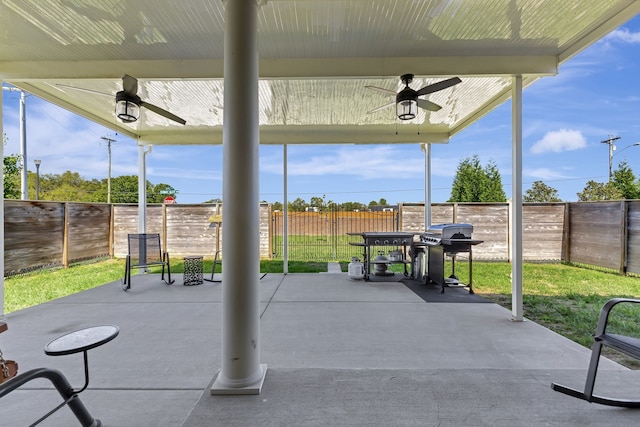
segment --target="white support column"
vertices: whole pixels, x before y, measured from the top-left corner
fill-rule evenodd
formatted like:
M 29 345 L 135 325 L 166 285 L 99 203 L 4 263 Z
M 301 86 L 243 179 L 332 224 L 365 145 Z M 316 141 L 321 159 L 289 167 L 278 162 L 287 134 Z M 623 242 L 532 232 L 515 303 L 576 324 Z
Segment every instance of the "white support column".
M 4 262 L 4 240 L 5 236 L 4 227 L 4 196 L 0 200 L 0 223 L 2 226 L 0 234 L 0 254 L 3 254 L 0 257 L 0 317 L 4 316 L 4 271 L 5 267 Z M 2 109 L 3 101 L 3 92 L 0 88 L 0 137 L 4 136 L 3 125 L 3 107 Z M 4 173 L 0 178 L 0 188 L 2 188 L 4 193 Z M 4 144 L 0 144 L 0 155 L 4 160 Z M 0 80 L 0 87 L 2 87 L 2 80 Z
M 211 394 L 260 394 L 266 373 L 266 365 L 260 365 L 259 260 L 259 138 L 258 99 L 257 0 L 226 0 L 225 6 L 224 79 L 223 160 L 223 216 L 225 223 L 223 230 L 222 332 L 222 367 L 211 389 Z
M 510 222 L 511 237 L 512 287 L 512 321 L 523 321 L 523 250 L 522 246 L 523 230 L 522 184 L 522 76 L 513 76 L 512 95 L 512 193 Z
M 424 178 L 425 180 L 424 185 L 425 197 L 424 208 L 425 212 L 424 219 L 424 230 L 426 231 L 431 224 L 431 183 L 430 185 L 431 177 L 431 144 L 427 143 L 426 144 L 422 144 L 422 148 L 425 153 L 425 174 Z
M 288 168 L 288 159 L 287 146 L 285 143 L 283 146 L 283 172 L 284 177 L 283 190 L 284 194 L 283 211 L 283 273 L 288 275 Z
M 21 185 L 21 200 L 28 200 L 28 173 L 27 150 L 26 127 L 26 95 L 25 91 L 21 91 L 20 102 L 20 150 L 22 158 Z
M 146 233 L 146 153 L 144 145 L 138 145 L 138 217 L 138 233 Z

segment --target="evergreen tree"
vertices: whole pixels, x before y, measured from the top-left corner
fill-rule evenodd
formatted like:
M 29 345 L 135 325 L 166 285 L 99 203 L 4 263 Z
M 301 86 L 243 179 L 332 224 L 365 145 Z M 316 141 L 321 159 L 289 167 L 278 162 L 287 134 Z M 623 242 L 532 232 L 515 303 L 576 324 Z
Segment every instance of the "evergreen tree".
M 480 191 L 481 183 L 486 178 L 482 169 L 478 155 L 475 155 L 471 158 L 465 158 L 459 163 L 453 183 L 452 187 L 451 196 L 448 202 L 476 202 L 480 201 Z
M 483 191 L 481 202 L 506 202 L 507 200 L 503 187 L 500 174 L 496 164 L 491 160 L 487 165 L 484 170 L 486 178 L 486 182 Z
M 502 187 L 501 177 L 497 167 L 492 160 L 484 169 L 477 154 L 469 158 L 463 159 L 458 166 L 453 183 L 449 202 L 506 202 L 506 195 Z
M 624 199 L 636 199 L 640 198 L 640 186 L 632 170 L 625 160 L 619 164 L 618 169 L 613 172 L 612 182 L 614 186 L 622 195 Z

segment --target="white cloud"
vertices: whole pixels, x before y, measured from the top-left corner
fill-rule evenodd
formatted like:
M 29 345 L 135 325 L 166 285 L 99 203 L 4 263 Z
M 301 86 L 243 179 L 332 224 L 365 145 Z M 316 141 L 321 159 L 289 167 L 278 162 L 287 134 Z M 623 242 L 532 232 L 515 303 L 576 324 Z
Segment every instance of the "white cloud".
M 571 178 L 567 175 L 561 171 L 557 169 L 546 168 L 542 168 L 528 169 L 523 171 L 523 175 L 536 179 L 547 181 L 552 180 L 559 180 Z
M 586 147 L 586 139 L 579 130 L 561 129 L 560 130 L 548 132 L 543 138 L 535 143 L 531 148 L 531 152 L 534 154 L 541 154 L 547 152 L 558 152 L 578 150 Z
M 41 174 L 60 174 L 68 170 L 79 173 L 85 179 L 106 178 L 108 167 L 108 157 L 105 141 L 100 138 L 106 135 L 114 136 L 109 130 L 97 124 L 84 119 L 77 115 L 54 105 L 43 101 L 36 97 L 27 96 L 26 106 L 27 170 L 36 171 L 32 160 L 37 158 L 42 159 Z M 137 149 L 134 141 L 118 137 L 118 141 L 113 147 L 112 176 L 137 173 Z M 18 108 L 4 108 L 9 114 L 4 117 L 4 129 L 9 139 L 5 154 L 20 153 L 20 141 L 19 118 L 15 112 Z
M 632 32 L 626 28 L 621 28 L 615 30 L 609 34 L 603 39 L 606 41 L 611 41 L 609 40 L 619 41 L 624 43 L 635 44 L 640 44 L 640 32 Z
M 331 147 L 329 152 L 323 147 L 317 146 L 314 151 L 318 153 L 307 157 L 308 151 L 294 155 L 290 154 L 287 170 L 289 176 L 319 176 L 350 175 L 365 179 L 372 179 L 397 176 L 412 176 L 424 173 L 424 155 L 417 145 L 413 146 L 394 147 L 389 145 L 375 146 L 365 146 Z M 282 161 L 274 158 L 261 164 L 262 171 L 277 174 L 282 174 Z

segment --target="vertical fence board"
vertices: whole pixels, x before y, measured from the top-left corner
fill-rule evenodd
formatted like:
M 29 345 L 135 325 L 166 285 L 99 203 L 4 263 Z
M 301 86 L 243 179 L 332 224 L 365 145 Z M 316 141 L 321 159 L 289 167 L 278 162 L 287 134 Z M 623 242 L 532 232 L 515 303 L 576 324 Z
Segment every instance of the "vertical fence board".
M 618 270 L 621 263 L 619 247 L 623 231 L 620 226 L 622 215 L 620 202 L 584 202 L 571 204 L 570 229 L 570 250 L 572 262 L 587 264 Z
M 529 261 L 558 261 L 562 259 L 564 233 L 565 213 L 566 208 L 564 203 L 537 204 L 525 204 L 523 207 L 523 259 Z
M 109 252 L 111 220 L 111 206 L 107 204 L 73 203 L 66 203 L 68 222 L 67 228 L 68 242 L 68 261 L 72 262 L 104 256 L 108 256 Z
M 473 238 L 485 241 L 474 247 L 473 252 L 474 259 L 479 260 L 507 260 L 509 256 L 508 235 L 508 219 L 509 205 L 505 203 L 503 204 L 457 204 L 457 223 L 468 223 L 473 225 Z
M 4 258 L 5 264 L 5 275 L 13 274 L 48 266 L 58 266 L 62 264 L 63 250 L 64 211 L 63 204 L 56 202 L 5 200 L 4 234 L 5 244 Z
M 204 256 L 213 256 L 215 252 L 216 227 L 214 223 L 209 222 L 209 218 L 215 214 L 216 206 L 212 204 L 196 205 L 184 205 L 174 204 L 172 205 L 166 205 L 166 234 L 167 238 L 166 249 L 171 255 L 182 256 L 189 254 L 196 254 Z

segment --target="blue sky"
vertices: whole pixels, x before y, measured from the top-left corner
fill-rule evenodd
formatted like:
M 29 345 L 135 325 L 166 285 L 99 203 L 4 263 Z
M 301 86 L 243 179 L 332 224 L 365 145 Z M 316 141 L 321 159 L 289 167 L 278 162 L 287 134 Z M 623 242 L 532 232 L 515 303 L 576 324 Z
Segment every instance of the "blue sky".
M 563 201 L 575 201 L 589 179 L 604 183 L 608 177 L 608 145 L 600 143 L 611 135 L 622 137 L 617 141 L 613 167 L 614 171 L 619 161 L 626 160 L 636 174 L 640 176 L 640 146 L 624 149 L 640 140 L 640 16 L 632 20 L 562 66 L 557 76 L 543 78 L 526 89 L 523 95 L 523 192 L 537 179 L 557 189 Z M 327 200 L 367 202 L 384 198 L 390 203 L 424 201 L 424 156 L 418 144 L 403 145 L 292 145 L 288 147 L 288 200 L 326 195 Z M 41 158 L 40 174 L 59 174 L 71 169 L 87 179 L 106 178 L 108 167 L 107 146 L 103 136 L 117 139 L 112 145 L 112 176 L 137 174 L 138 151 L 134 141 L 30 95 L 27 99 L 27 167 L 35 172 L 34 159 Z M 477 154 L 484 165 L 491 161 L 496 162 L 508 198 L 511 192 L 511 104 L 507 102 L 452 138 L 448 145 L 432 145 L 432 202 L 444 202 L 449 198 L 455 170 L 461 160 Z M 177 203 L 198 203 L 213 198 L 222 198 L 222 146 L 155 146 L 147 159 L 147 179 L 156 184 L 165 182 L 178 190 Z M 283 148 L 279 146 L 260 146 L 261 199 L 271 202 L 283 200 Z M 3 127 L 9 139 L 4 154 L 19 153 L 19 93 L 3 91 Z

